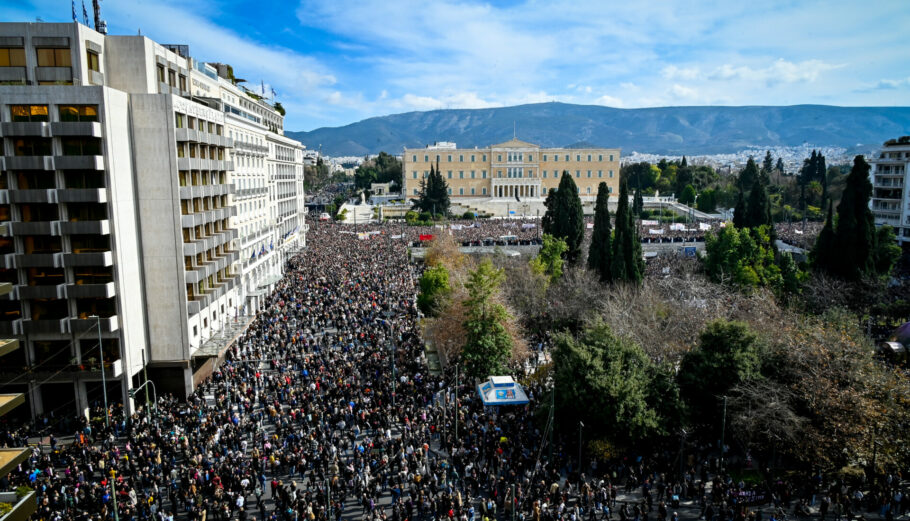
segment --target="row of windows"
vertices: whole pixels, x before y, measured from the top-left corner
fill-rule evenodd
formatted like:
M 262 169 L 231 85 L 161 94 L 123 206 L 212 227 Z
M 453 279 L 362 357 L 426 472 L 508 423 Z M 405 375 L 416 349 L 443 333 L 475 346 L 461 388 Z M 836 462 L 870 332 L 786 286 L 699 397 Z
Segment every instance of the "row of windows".
M 191 116 L 187 116 L 181 113 L 175 113 L 175 124 L 176 128 L 184 128 L 184 127 L 214 134 L 221 136 L 223 133 L 223 126 L 215 123 Z
M 525 172 L 522 167 L 511 167 L 506 169 L 506 178 L 525 178 Z M 465 171 L 458 171 L 458 179 L 465 179 Z M 603 178 L 603 170 L 599 170 L 595 173 L 597 178 Z M 469 174 L 471 179 L 476 179 L 476 171 L 471 170 Z M 534 178 L 534 171 L 532 169 L 527 172 L 527 177 Z M 548 178 L 549 173 L 546 169 L 541 172 L 543 178 Z M 482 170 L 480 179 L 487 179 L 486 170 Z M 552 171 L 553 178 L 558 178 L 560 174 L 558 170 Z M 497 170 L 497 178 L 503 178 L 503 170 Z M 575 170 L 575 178 L 581 178 L 581 170 Z M 593 178 L 593 171 L 587 169 L 587 178 Z M 447 171 L 447 179 L 453 179 L 453 171 Z M 609 169 L 608 174 L 608 178 L 614 178 L 614 171 Z M 413 179 L 418 179 L 418 171 L 413 171 L 412 174 Z M 424 178 L 428 177 L 429 172 L 424 170 L 423 175 Z
M 49 105 L 10 105 L 10 111 L 11 121 L 16 122 L 45 122 L 49 121 Z M 58 105 L 59 120 L 64 122 L 81 121 L 98 121 L 98 105 Z
M 166 83 L 171 87 L 177 87 L 178 83 L 178 73 L 172 69 L 167 69 L 167 73 L 164 66 L 158 63 L 157 70 L 158 81 L 161 83 Z M 187 79 L 185 75 L 181 74 L 179 76 L 179 87 L 181 91 L 187 91 Z
M 101 155 L 101 142 L 100 138 L 87 137 L 65 137 L 61 139 L 61 148 L 62 154 L 66 156 L 77 155 Z M 52 138 L 21 138 L 13 140 L 13 152 L 15 156 L 48 156 L 53 155 Z
M 523 154 L 510 152 L 507 155 L 507 162 L 522 162 Z M 542 161 L 547 162 L 549 157 L 552 157 L 552 161 L 556 162 L 560 161 L 560 155 L 554 154 L 551 156 L 547 154 L 542 154 Z M 525 162 L 534 162 L 533 154 L 528 154 Z M 458 156 L 458 162 L 465 162 L 465 157 L 463 154 Z M 588 162 L 593 161 L 593 154 L 587 154 L 586 159 Z M 583 154 L 576 154 L 576 161 L 582 161 Z M 597 154 L 597 161 L 604 161 L 604 155 Z M 423 162 L 429 162 L 430 155 L 423 155 Z M 502 162 L 503 154 L 497 154 L 497 162 Z M 565 162 L 571 161 L 570 154 L 565 154 Z M 448 163 L 453 161 L 453 155 L 449 154 L 447 158 Z M 487 162 L 487 156 L 483 153 L 481 162 Z M 470 162 L 475 162 L 476 156 L 472 154 L 470 157 Z M 614 154 L 609 154 L 609 161 L 614 161 Z M 412 155 L 412 162 L 417 162 L 417 155 Z M 438 153 L 435 157 L 436 161 L 439 161 L 441 156 Z
M 548 191 L 547 187 L 542 187 L 541 190 L 542 195 L 546 195 Z M 465 188 L 459 188 L 458 191 L 461 196 L 465 195 Z M 588 186 L 586 189 L 586 194 L 592 194 L 592 187 Z M 470 195 L 476 195 L 475 188 L 471 187 L 470 190 Z M 481 195 L 487 195 L 487 190 L 484 186 L 482 189 Z M 413 191 L 413 195 L 418 195 L 418 189 L 414 188 Z M 613 187 L 608 186 L 608 192 L 611 193 L 613 192 Z M 452 188 L 448 188 L 448 194 L 453 195 Z M 558 188 L 552 188 L 551 191 L 556 191 Z

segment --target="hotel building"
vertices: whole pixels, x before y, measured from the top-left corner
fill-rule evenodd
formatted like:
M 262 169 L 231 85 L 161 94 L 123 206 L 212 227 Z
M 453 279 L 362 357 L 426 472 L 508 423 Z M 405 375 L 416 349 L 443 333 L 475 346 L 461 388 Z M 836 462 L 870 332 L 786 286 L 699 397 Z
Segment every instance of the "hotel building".
M 416 198 L 420 190 L 422 179 L 428 176 L 431 166 L 438 166 L 449 187 L 453 202 L 461 198 L 488 198 L 494 200 L 534 199 L 545 198 L 549 191 L 558 187 L 561 174 L 565 171 L 572 176 L 583 198 L 596 197 L 598 184 L 605 181 L 612 193 L 619 192 L 620 148 L 545 148 L 513 138 L 512 140 L 485 148 L 460 149 L 453 143 L 444 142 L 417 149 L 405 149 L 403 153 L 403 189 L 408 198 Z
M 910 192 L 907 188 L 910 184 L 910 135 L 886 142 L 880 151 L 868 159 L 871 166 L 870 174 L 873 190 L 871 206 L 876 226 L 889 225 L 893 227 L 899 243 L 905 246 L 910 244 Z
M 110 404 L 122 403 L 128 412 L 134 407 L 127 391 L 143 383 L 146 373 L 160 392 L 189 393 L 203 376 L 198 369 L 214 354 L 199 349 L 243 306 L 242 257 L 235 179 L 237 138 L 230 136 L 235 124 L 216 75 L 210 95 L 192 92 L 202 74 L 185 46 L 164 46 L 141 36 L 106 36 L 78 23 L 0 23 L 0 218 L 7 233 L 0 240 L 0 281 L 13 285 L 9 296 L 0 297 L 0 336 L 18 339 L 21 348 L 5 356 L 0 368 L 0 382 L 10 391 L 24 393 L 31 415 L 82 413 L 102 398 L 102 358 Z

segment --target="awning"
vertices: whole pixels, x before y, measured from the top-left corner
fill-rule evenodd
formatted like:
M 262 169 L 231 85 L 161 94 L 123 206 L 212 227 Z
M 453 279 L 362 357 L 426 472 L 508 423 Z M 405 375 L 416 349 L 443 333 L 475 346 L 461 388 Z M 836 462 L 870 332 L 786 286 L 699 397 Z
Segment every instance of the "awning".
M 487 381 L 483 382 L 477 386 L 478 393 L 485 406 L 522 405 L 529 403 L 529 399 L 521 386 L 513 380 L 511 376 L 491 376 Z

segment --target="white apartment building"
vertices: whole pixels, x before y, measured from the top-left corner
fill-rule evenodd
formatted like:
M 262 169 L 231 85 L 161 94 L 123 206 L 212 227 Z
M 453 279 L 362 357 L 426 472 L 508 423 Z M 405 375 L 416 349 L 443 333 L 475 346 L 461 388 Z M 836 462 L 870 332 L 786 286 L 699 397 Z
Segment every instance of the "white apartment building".
M 281 132 L 280 119 L 269 113 L 264 125 L 244 124 L 224 98 L 223 79 L 201 73 L 184 46 L 163 46 L 141 36 L 105 36 L 77 23 L 0 23 L 0 223 L 0 281 L 14 285 L 10 294 L 0 297 L 0 337 L 17 339 L 21 348 L 6 356 L 0 366 L 0 386 L 9 391 L 25 393 L 32 414 L 67 416 L 102 400 L 102 354 L 109 401 L 133 410 L 128 391 L 143 383 L 146 373 L 160 392 L 188 393 L 195 387 L 212 355 L 199 348 L 243 308 L 241 224 L 251 234 L 271 223 L 267 134 Z M 235 198 L 235 169 L 245 190 L 255 188 L 264 194 L 248 201 Z M 274 254 L 273 273 L 280 274 L 280 254 Z M 272 236 L 278 240 L 282 227 L 272 224 Z
M 194 94 L 202 96 L 218 93 L 224 112 L 227 136 L 234 141 L 233 159 L 234 165 L 233 180 L 235 187 L 232 203 L 237 209 L 237 215 L 231 225 L 239 231 L 241 288 L 240 308 L 232 311 L 239 314 L 252 314 L 259 309 L 263 297 L 271 291 L 283 274 L 289 245 L 297 245 L 296 236 L 291 234 L 303 219 L 298 213 L 296 201 L 299 183 L 300 198 L 303 196 L 303 145 L 283 135 L 283 117 L 268 103 L 249 94 L 226 78 L 218 76 L 219 71 L 226 72 L 226 68 L 195 61 L 190 77 Z
M 899 243 L 903 245 L 910 244 L 910 190 L 906 190 L 910 183 L 910 136 L 904 136 L 899 139 L 886 142 L 881 150 L 869 158 L 870 168 L 870 180 L 873 186 L 873 193 L 871 201 L 871 208 L 877 226 L 887 224 L 894 228 Z

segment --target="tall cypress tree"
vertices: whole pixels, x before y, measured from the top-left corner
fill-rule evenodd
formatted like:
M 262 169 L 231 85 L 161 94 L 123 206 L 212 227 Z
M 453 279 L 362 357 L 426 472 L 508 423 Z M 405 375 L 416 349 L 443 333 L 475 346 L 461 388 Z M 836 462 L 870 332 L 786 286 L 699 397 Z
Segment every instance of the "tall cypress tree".
M 578 260 L 584 235 L 584 227 L 583 210 L 579 195 L 578 189 L 571 175 L 564 171 L 556 194 L 549 194 L 546 204 L 547 208 L 542 223 L 543 231 L 565 241 L 568 247 L 566 257 L 571 263 Z
M 740 191 L 744 193 L 750 192 L 754 183 L 759 179 L 759 170 L 752 156 L 750 156 L 744 169 L 739 173 L 738 183 Z
M 734 226 L 738 228 L 743 228 L 747 226 L 747 209 L 745 199 L 741 190 L 737 196 L 737 201 L 734 209 L 733 222 Z
M 834 238 L 834 250 L 837 254 L 835 257 L 834 272 L 844 278 L 854 280 L 876 272 L 872 254 L 875 243 L 874 217 L 868 207 L 872 192 L 872 187 L 869 177 L 870 166 L 861 155 L 857 155 L 850 173 L 847 178 L 841 201 L 837 208 L 837 226 Z
M 640 217 L 643 210 L 643 199 L 640 187 L 637 187 L 634 194 L 633 199 L 633 208 L 632 206 L 633 219 L 641 218 Z
M 623 177 L 620 181 L 620 189 L 618 205 L 616 216 L 616 226 L 613 241 L 613 252 L 611 269 L 614 281 L 625 281 L 640 283 L 642 279 L 644 268 L 641 245 L 630 210 L 628 198 L 629 193 L 627 180 Z
M 611 221 L 608 204 L 609 196 L 609 190 L 606 182 L 601 182 L 598 187 L 595 209 L 593 233 L 587 261 L 588 268 L 597 272 L 604 283 L 612 280 L 611 261 L 612 255 L 611 232 Z
M 827 211 L 827 217 L 824 226 L 816 240 L 811 253 L 812 266 L 817 270 L 829 272 L 833 272 L 836 255 L 834 243 L 833 205 L 829 203 Z
M 767 189 L 769 181 L 763 170 L 759 175 L 758 179 L 753 183 L 747 204 L 745 225 L 748 227 L 755 227 L 771 224 L 771 214 L 770 201 Z

